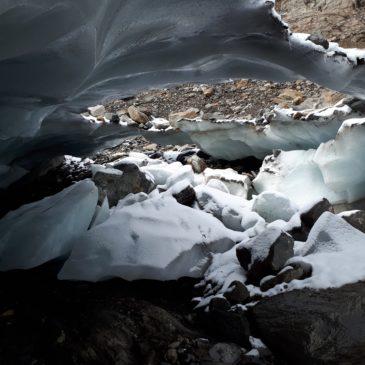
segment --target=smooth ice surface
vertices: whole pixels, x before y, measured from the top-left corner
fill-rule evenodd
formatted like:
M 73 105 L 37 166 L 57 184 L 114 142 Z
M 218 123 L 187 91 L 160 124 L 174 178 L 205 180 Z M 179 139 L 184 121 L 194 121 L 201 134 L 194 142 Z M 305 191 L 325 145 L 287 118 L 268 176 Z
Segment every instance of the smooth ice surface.
M 0 271 L 19 269 L 27 269 L 35 267 L 53 259 L 66 255 L 72 250 L 72 241 L 87 230 L 94 214 L 98 198 L 98 190 L 92 181 L 86 180 L 75 184 L 55 195 L 30 204 L 25 205 L 10 213 L 0 220 Z
M 172 280 L 185 276 L 198 277 L 202 275 L 212 253 L 223 252 L 229 249 L 243 237 L 241 233 L 228 230 L 214 217 L 194 209 L 178 204 L 175 199 L 167 196 L 158 196 L 139 203 L 115 209 L 108 220 L 90 230 L 75 242 L 75 246 L 70 257 L 65 264 L 59 275 L 59 279 L 97 281 L 103 280 L 113 277 L 121 277 L 127 280 L 145 279 Z
M 334 139 L 320 145 L 317 150 L 283 152 L 266 158 L 258 176 L 253 183 L 256 191 L 261 192 L 269 190 L 281 192 L 302 207 L 312 202 L 317 201 L 324 197 L 334 204 L 347 203 L 352 203 L 365 197 L 365 167 L 362 157 L 365 151 L 365 118 L 345 120 Z
M 121 129 L 119 125 L 94 125 L 81 117 L 71 117 L 69 113 L 100 103 L 103 98 L 110 96 L 127 96 L 142 88 L 191 81 L 204 81 L 243 77 L 282 80 L 306 78 L 335 89 L 364 97 L 365 66 L 358 61 L 364 57 L 365 52 L 344 50 L 332 43 L 328 50 L 304 40 L 303 36 L 291 34 L 273 9 L 274 3 L 270 1 L 238 0 L 153 0 L 58 0 L 3 0 L 0 4 L 0 106 L 1 164 L 9 164 L 16 158 L 25 158 L 24 164 L 43 157 L 50 148 L 56 153 L 81 154 L 135 132 L 133 128 Z

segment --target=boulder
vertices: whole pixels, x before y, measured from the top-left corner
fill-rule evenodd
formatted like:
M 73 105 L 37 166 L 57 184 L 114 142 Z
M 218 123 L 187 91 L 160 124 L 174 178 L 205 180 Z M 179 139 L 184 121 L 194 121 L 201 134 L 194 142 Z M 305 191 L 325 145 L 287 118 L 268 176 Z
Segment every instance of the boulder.
M 365 211 L 361 210 L 356 210 L 358 211 L 346 212 L 346 214 L 342 214 L 341 217 L 355 228 L 359 230 L 364 233 L 365 233 Z
M 312 34 L 306 39 L 317 45 L 319 45 L 323 47 L 324 49 L 328 49 L 329 47 L 329 43 L 327 39 L 321 35 L 319 34 Z
M 149 121 L 149 117 L 144 113 L 141 111 L 136 107 L 132 105 L 128 109 L 128 113 L 131 119 L 136 122 L 140 124 L 145 124 Z
M 99 190 L 99 203 L 103 202 L 107 195 L 110 206 L 111 207 L 115 206 L 119 201 L 130 193 L 136 193 L 143 192 L 148 193 L 152 191 L 154 187 L 154 183 L 146 177 L 146 176 L 143 172 L 139 170 L 138 166 L 134 164 L 124 163 L 114 164 L 114 168 L 110 168 L 100 169 L 94 174 L 93 179 Z
M 175 194 L 173 194 L 173 196 L 177 201 L 180 204 L 191 207 L 194 203 L 196 200 L 196 194 L 194 188 L 190 185 L 188 186 L 179 192 Z
M 229 287 L 225 293 L 224 292 L 224 297 L 232 304 L 242 304 L 247 301 L 250 297 L 250 293 L 246 287 L 242 282 L 238 281 L 233 281 L 229 286 Z
M 276 356 L 292 364 L 362 364 L 365 357 L 365 282 L 354 283 L 338 288 L 315 291 L 308 289 L 291 291 L 265 299 L 253 307 L 251 314 L 252 323 L 258 335 Z
M 176 123 L 183 119 L 191 119 L 196 118 L 199 114 L 199 109 L 195 108 L 191 108 L 189 109 L 181 112 L 171 113 L 169 116 L 169 120 L 172 126 L 176 127 Z
M 207 167 L 206 162 L 201 158 L 196 155 L 192 155 L 191 157 L 187 158 L 186 163 L 192 166 L 194 172 L 200 174 L 198 173 L 202 173 Z
M 283 268 L 288 259 L 294 256 L 293 246 L 294 248 L 294 241 L 292 237 L 278 228 L 274 227 L 269 227 L 260 234 L 250 240 L 246 243 L 237 246 L 236 253 L 238 259 L 242 267 L 246 270 L 248 270 L 247 277 L 248 281 L 256 285 L 258 285 L 263 277 L 277 273 Z
M 106 111 L 104 106 L 102 105 L 96 105 L 98 106 L 89 107 L 88 110 L 91 116 L 96 117 L 94 118 L 103 117 Z
M 219 364 L 226 364 L 230 365 L 237 364 L 243 352 L 241 348 L 237 345 L 232 343 L 217 343 L 209 350 L 209 354 L 213 361 Z

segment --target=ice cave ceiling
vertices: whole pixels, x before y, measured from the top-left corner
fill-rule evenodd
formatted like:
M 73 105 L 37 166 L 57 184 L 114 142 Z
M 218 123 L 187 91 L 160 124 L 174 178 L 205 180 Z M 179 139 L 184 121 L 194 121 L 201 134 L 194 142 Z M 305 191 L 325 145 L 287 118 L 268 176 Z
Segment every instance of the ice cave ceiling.
M 325 49 L 290 33 L 277 15 L 272 1 L 252 0 L 81 0 L 1 0 L 0 5 L 0 164 L 16 163 L 23 166 L 56 153 L 82 153 L 121 136 L 121 131 L 112 126 L 97 129 L 80 118 L 77 113 L 86 106 L 99 102 L 106 97 L 129 95 L 140 89 L 190 81 L 207 81 L 249 77 L 279 81 L 306 78 L 333 89 L 365 99 L 365 61 L 354 50 Z M 133 133 L 126 128 L 123 133 L 127 135 Z

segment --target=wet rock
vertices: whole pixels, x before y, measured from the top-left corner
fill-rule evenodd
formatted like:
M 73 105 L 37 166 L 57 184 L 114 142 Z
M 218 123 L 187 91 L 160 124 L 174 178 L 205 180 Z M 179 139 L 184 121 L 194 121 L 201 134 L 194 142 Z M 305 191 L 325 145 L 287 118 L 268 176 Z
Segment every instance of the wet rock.
M 306 39 L 317 45 L 319 45 L 323 47 L 324 49 L 328 49 L 329 47 L 329 43 L 327 39 L 321 35 L 319 34 L 312 34 Z
M 233 281 L 230 285 L 226 292 L 224 293 L 224 297 L 232 304 L 242 304 L 247 301 L 250 297 L 250 294 L 248 290 L 244 284 L 239 281 Z
M 365 283 L 361 282 L 344 286 L 339 288 L 315 291 L 309 289 L 297 290 L 277 295 L 263 300 L 252 308 L 252 323 L 261 338 L 274 354 L 288 363 L 297 364 L 362 364 L 365 356 Z
M 95 117 L 96 118 L 104 116 L 104 115 L 106 111 L 105 107 L 102 105 L 96 105 L 98 106 L 89 107 L 88 110 L 91 116 Z
M 294 248 L 294 241 L 291 236 L 277 228 L 272 227 L 266 229 L 266 230 L 243 245 L 238 245 L 236 251 L 237 257 L 242 267 L 246 270 L 248 270 L 247 274 L 248 282 L 258 285 L 263 277 L 279 272 L 283 267 L 288 259 L 294 256 L 293 246 Z
M 361 210 L 357 210 L 350 213 L 348 213 L 344 215 L 342 215 L 342 218 L 345 220 L 355 228 L 359 230 L 364 233 L 365 233 L 365 211 Z
M 93 179 L 99 190 L 99 203 L 101 203 L 107 195 L 110 206 L 111 207 L 115 206 L 119 200 L 123 198 L 130 193 L 137 193 L 141 192 L 148 193 L 153 190 L 154 184 L 151 180 L 147 179 L 146 175 L 140 171 L 137 165 L 133 164 L 120 163 L 115 165 L 113 169 L 102 169 L 96 172 Z
M 174 194 L 173 193 L 173 197 L 177 200 L 177 202 L 183 205 L 191 207 L 194 203 L 196 200 L 196 194 L 194 188 L 190 185 L 178 193 Z
M 128 113 L 131 119 L 139 124 L 145 125 L 148 121 L 149 123 L 149 118 L 146 114 L 142 112 L 136 107 L 132 105 L 128 109 Z

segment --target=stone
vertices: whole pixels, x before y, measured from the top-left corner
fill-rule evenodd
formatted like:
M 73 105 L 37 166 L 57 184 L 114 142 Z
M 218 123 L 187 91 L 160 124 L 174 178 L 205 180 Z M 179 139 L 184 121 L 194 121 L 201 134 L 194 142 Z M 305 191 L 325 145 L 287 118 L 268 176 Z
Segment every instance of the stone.
M 306 39 L 317 45 L 319 45 L 323 47 L 324 49 L 328 49 L 329 47 L 329 43 L 327 39 L 321 35 L 319 34 L 312 34 Z
M 202 173 L 207 167 L 207 165 L 205 161 L 201 158 L 196 155 L 193 155 L 187 159 L 186 162 L 192 166 L 194 172 L 200 174 L 198 173 Z
M 365 357 L 365 282 L 349 284 L 339 288 L 320 290 L 303 289 L 284 293 L 264 299 L 251 309 L 250 316 L 251 322 L 257 334 L 277 357 L 286 363 L 303 365 L 308 364 L 362 364 Z
M 233 343 L 217 343 L 209 350 L 209 354 L 213 361 L 214 361 L 220 364 L 232 364 L 230 365 L 236 364 L 239 360 L 241 356 L 242 352 L 241 348 L 237 345 Z
M 213 96 L 213 95 L 215 91 L 213 87 L 204 87 L 203 85 L 202 90 L 203 94 L 205 97 L 209 97 Z
M 120 120 L 120 118 L 117 114 L 113 114 L 110 119 L 110 122 L 114 124 L 119 124 Z
M 224 292 L 224 297 L 232 304 L 242 304 L 246 302 L 250 297 L 250 293 L 246 287 L 242 282 L 238 281 L 233 281 L 229 286 L 229 287 L 225 293 Z
M 278 273 L 284 266 L 288 259 L 294 256 L 294 239 L 288 234 L 275 227 L 270 227 L 257 236 L 253 238 L 246 243 L 237 246 L 236 253 L 238 259 L 241 265 L 247 272 L 248 282 L 258 286 L 262 278 L 269 275 Z
M 355 228 L 359 230 L 364 233 L 365 233 L 365 211 L 361 210 L 357 210 L 350 213 L 351 214 L 347 213 L 346 215 L 342 215 L 342 218 L 345 220 Z
M 174 194 L 173 193 L 173 197 L 177 200 L 177 202 L 183 205 L 191 207 L 194 203 L 196 200 L 196 194 L 194 188 L 190 185 L 178 193 Z
M 98 106 L 89 107 L 88 110 L 91 116 L 96 117 L 94 118 L 103 117 L 106 111 L 104 106 L 102 105 L 96 105 Z
M 140 124 L 144 125 L 145 124 L 149 121 L 149 117 L 144 113 L 142 112 L 136 107 L 132 105 L 128 109 L 128 113 L 131 119 L 137 123 Z
M 152 191 L 154 187 L 154 183 L 146 177 L 146 176 L 143 172 L 139 170 L 138 166 L 134 164 L 119 163 L 114 165 L 115 168 L 101 169 L 94 174 L 93 179 L 99 190 L 99 203 L 102 203 L 106 195 L 109 201 L 110 207 L 117 205 L 118 201 L 131 193 L 137 193 L 141 192 L 148 193 Z
M 199 114 L 199 109 L 195 108 L 191 108 L 184 111 L 180 112 L 171 113 L 168 118 L 172 126 L 175 126 L 177 122 L 178 122 L 183 119 L 192 119 L 196 118 Z

